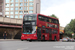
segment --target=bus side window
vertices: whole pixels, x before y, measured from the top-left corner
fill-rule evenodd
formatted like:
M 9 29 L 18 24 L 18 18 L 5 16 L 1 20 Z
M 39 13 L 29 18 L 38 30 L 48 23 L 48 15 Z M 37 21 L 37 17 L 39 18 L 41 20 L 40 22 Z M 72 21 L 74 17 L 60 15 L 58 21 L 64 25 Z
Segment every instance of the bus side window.
M 49 29 L 46 28 L 46 33 L 49 33 Z
M 44 20 L 43 18 L 43 21 L 46 21 L 46 17 L 43 16 Z
M 51 20 L 54 22 L 51 23 L 55 23 L 55 19 Z
M 42 20 L 42 18 L 39 14 L 38 19 L 41 20 Z
M 52 32 L 52 34 L 57 34 L 58 33 L 57 30 L 53 29 Z
M 45 21 L 45 17 L 43 15 L 42 17 L 42 21 Z
M 51 19 L 49 19 L 49 22 L 51 22 Z
M 59 21 L 57 19 L 57 24 L 59 24 Z
M 45 33 L 45 26 L 42 26 L 42 33 Z
M 45 16 L 45 22 L 47 22 L 47 18 Z
M 47 22 L 49 22 L 49 18 L 47 18 Z
M 57 30 L 54 30 L 54 33 L 57 34 L 58 33 Z
M 53 18 L 51 22 L 52 24 L 53 22 Z
M 55 23 L 58 24 L 59 24 L 58 20 L 55 20 Z

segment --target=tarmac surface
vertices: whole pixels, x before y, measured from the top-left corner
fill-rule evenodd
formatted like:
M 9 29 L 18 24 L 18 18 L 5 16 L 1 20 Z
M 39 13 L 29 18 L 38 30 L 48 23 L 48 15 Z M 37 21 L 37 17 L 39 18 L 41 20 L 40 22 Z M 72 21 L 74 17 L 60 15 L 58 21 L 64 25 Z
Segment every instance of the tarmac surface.
M 3 40 L 5 39 L 0 39 L 0 50 L 75 50 L 75 42 L 67 42 L 55 41 L 57 42 L 49 41 L 34 41 L 30 42 L 25 40 L 26 41 L 22 41 L 19 39 L 7 39 Z

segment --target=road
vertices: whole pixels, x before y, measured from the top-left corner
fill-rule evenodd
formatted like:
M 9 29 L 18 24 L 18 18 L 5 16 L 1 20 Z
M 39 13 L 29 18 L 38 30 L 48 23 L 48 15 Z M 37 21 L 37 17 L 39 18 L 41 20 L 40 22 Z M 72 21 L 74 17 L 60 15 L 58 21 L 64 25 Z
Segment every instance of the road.
M 0 40 L 0 50 L 75 50 L 75 42 L 59 42 L 61 41 L 57 42 L 47 41 L 41 41 L 43 42 L 39 41 L 34 41 L 30 42 L 26 41 L 14 40 Z

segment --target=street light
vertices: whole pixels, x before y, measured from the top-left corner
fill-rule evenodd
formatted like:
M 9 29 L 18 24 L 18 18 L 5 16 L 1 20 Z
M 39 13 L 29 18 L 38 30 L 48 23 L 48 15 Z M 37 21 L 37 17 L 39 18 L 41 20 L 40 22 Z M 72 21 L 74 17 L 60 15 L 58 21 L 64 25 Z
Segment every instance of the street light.
M 36 14 L 37 12 L 37 4 L 38 4 L 40 3 L 36 3 Z

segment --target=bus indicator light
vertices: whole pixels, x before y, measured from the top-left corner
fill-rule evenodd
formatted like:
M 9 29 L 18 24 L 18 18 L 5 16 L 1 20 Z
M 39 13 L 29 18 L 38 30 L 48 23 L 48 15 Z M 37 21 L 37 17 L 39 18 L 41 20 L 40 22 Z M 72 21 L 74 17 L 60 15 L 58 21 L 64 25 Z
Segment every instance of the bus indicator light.
M 27 36 L 29 36 L 28 34 Z

